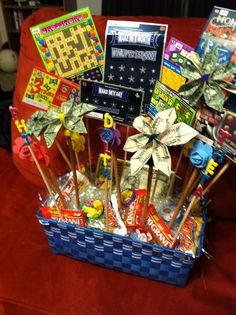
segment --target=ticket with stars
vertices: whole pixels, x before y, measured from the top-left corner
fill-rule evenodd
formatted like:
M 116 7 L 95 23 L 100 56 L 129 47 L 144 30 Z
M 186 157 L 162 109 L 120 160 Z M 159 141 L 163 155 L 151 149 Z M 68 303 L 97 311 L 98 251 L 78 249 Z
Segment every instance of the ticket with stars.
M 144 114 L 150 102 L 156 80 L 160 78 L 162 67 L 163 57 L 167 31 L 168 26 L 163 24 L 145 23 L 126 21 L 114 21 L 108 20 L 107 25 L 105 39 L 105 58 L 104 81 L 110 83 L 129 87 L 142 90 L 145 92 L 144 101 Z
M 108 113 L 111 115 L 115 122 L 129 126 L 132 126 L 133 121 L 135 117 L 139 116 L 142 110 L 144 94 L 144 92 L 140 90 L 130 88 L 106 83 L 91 81 L 92 80 L 81 79 L 80 94 L 80 98 L 82 103 L 88 103 L 96 106 L 96 110 L 88 114 L 88 116 L 99 119 L 103 119 L 104 114 Z

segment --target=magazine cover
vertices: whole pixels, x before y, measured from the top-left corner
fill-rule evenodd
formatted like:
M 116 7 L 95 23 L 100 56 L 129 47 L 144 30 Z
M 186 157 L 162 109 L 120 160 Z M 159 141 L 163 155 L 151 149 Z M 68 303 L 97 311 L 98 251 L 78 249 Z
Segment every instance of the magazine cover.
M 195 109 L 191 107 L 180 97 L 173 91 L 163 84 L 161 82 L 157 81 L 155 85 L 155 88 L 152 96 L 150 105 L 148 109 L 148 114 L 153 118 L 155 117 L 157 113 L 166 109 L 173 107 L 176 109 L 177 121 L 178 122 L 184 122 L 189 125 L 192 125 L 194 121 L 196 113 Z
M 195 50 L 190 46 L 173 37 L 171 37 L 169 42 L 166 48 L 164 58 L 162 71 L 161 82 L 172 89 L 178 91 L 180 87 L 186 82 L 186 78 L 183 77 L 181 71 L 181 67 L 183 67 L 190 62 L 190 53 Z
M 47 111 L 51 106 L 60 107 L 62 103 L 72 98 L 77 102 L 79 102 L 79 94 L 80 86 L 68 80 L 64 79 L 52 74 L 45 71 L 37 67 L 34 67 L 22 100 L 23 104 L 35 107 L 39 109 Z
M 162 69 L 163 56 L 164 52 L 167 31 L 168 25 L 146 23 L 119 21 L 108 21 L 107 24 L 105 42 L 105 60 L 104 81 L 110 83 L 134 88 L 142 90 L 145 92 L 144 105 L 144 112 L 149 104 L 156 80 L 160 78 Z
M 64 78 L 75 78 L 82 75 L 93 80 L 102 80 L 103 55 L 103 51 L 89 8 L 86 7 L 82 9 L 65 15 L 60 17 L 35 26 L 30 29 L 40 55 L 48 72 L 54 73 Z

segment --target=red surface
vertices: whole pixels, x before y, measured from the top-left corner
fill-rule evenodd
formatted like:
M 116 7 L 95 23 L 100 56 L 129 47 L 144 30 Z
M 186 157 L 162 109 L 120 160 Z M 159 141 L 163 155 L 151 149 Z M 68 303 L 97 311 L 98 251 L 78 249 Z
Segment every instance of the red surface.
M 158 314 L 169 315 L 187 314 L 196 315 L 203 314 L 226 315 L 236 314 L 236 263 L 236 240 L 235 236 L 236 222 L 228 220 L 216 220 L 208 224 L 206 250 L 215 257 L 210 261 L 204 255 L 196 263 L 190 280 L 185 288 L 179 288 L 166 284 L 95 266 L 51 253 L 50 249 L 43 231 L 35 216 L 38 205 L 37 199 L 38 189 L 29 183 L 17 170 L 12 161 L 11 155 L 0 148 L 0 202 L 1 206 L 0 217 L 0 244 L 1 248 L 0 261 L 0 315 L 29 315 L 56 314 L 61 315 L 96 314 L 108 315 L 133 314 Z
M 215 257 L 211 262 L 204 256 L 197 262 L 187 287 L 182 289 L 163 283 L 149 280 L 84 263 L 50 253 L 50 249 L 43 231 L 35 216 L 38 205 L 38 195 L 39 189 L 30 183 L 39 184 L 39 176 L 37 170 L 14 155 L 14 164 L 10 154 L 0 148 L 0 244 L 1 248 L 0 261 L 0 315 L 30 315 L 53 314 L 63 315 L 92 314 L 113 315 L 128 314 L 161 314 L 165 315 L 180 314 L 206 314 L 223 315 L 236 313 L 236 256 L 235 252 L 236 244 L 235 238 L 236 224 L 235 220 L 231 219 L 236 217 L 235 189 L 233 181 L 236 175 L 234 166 L 225 174 L 224 179 L 215 185 L 209 197 L 213 200 L 208 214 L 216 216 L 215 220 L 207 225 L 207 250 Z M 29 27 L 62 14 L 62 11 L 42 9 L 26 20 L 22 28 L 21 48 L 14 101 L 14 106 L 18 106 L 20 118 L 26 118 L 33 113 L 30 109 L 21 105 L 21 100 L 31 72 L 34 65 L 43 66 L 29 31 Z M 167 23 L 169 27 L 168 37 L 174 36 L 192 46 L 196 44 L 205 20 L 199 19 L 152 17 L 120 17 L 120 19 L 138 20 L 149 22 Z M 95 16 L 94 18 L 102 43 L 107 18 Z M 61 164 L 55 151 L 50 156 L 61 172 Z M 18 135 L 13 125 L 13 141 Z M 97 125 L 90 121 L 90 127 L 96 129 Z M 97 138 L 93 138 L 93 143 L 98 143 Z M 184 167 L 182 171 L 184 177 Z

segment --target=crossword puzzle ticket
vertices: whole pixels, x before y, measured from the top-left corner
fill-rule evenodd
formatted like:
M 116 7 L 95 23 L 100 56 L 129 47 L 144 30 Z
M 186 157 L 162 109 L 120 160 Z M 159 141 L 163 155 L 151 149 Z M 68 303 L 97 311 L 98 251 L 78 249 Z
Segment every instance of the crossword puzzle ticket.
M 89 8 L 86 8 L 76 11 L 33 27 L 30 29 L 35 42 L 46 69 L 50 73 L 56 74 L 64 78 L 72 78 L 84 76 L 86 78 L 97 80 L 101 80 L 104 60 L 103 51 Z

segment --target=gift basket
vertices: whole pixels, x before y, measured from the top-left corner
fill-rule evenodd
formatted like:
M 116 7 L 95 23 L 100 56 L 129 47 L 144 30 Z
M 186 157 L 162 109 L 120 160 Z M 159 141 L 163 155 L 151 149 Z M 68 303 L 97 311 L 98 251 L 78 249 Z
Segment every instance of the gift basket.
M 65 255 L 72 258 L 179 286 L 185 286 L 195 260 L 202 254 L 208 203 L 207 193 L 233 162 L 235 154 L 235 134 L 236 118 L 231 93 L 236 93 L 234 77 L 236 66 L 234 55 L 235 42 L 223 39 L 213 32 L 212 24 L 224 22 L 219 17 L 227 11 L 229 16 L 235 12 L 215 7 L 209 18 L 196 50 L 175 38 L 171 38 L 165 50 L 168 25 L 119 21 L 107 21 L 104 52 L 89 9 L 85 8 L 33 27 L 30 30 L 46 69 L 34 67 L 22 100 L 23 105 L 35 108 L 33 115 L 26 121 L 20 117 L 16 108 L 11 108 L 11 113 L 25 147 L 42 178 L 48 193 L 46 197 L 41 198 L 36 217 L 44 230 L 53 253 Z M 46 152 L 52 147 L 56 148 L 64 160 L 67 170 L 63 176 L 58 177 Z M 61 141 L 62 137 L 66 145 L 66 150 Z M 95 146 L 99 154 L 93 153 Z

